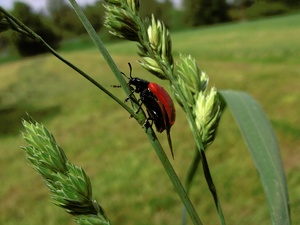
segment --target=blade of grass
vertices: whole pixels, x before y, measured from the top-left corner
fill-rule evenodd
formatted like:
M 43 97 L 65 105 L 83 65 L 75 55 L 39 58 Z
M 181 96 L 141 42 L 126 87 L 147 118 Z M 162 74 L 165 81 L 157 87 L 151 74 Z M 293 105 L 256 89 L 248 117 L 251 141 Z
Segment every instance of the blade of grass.
M 218 197 L 217 191 L 215 186 L 210 172 L 208 163 L 206 158 L 205 151 L 200 151 L 201 156 L 201 160 L 204 173 L 207 184 L 212 195 L 216 206 L 220 221 L 221 224 L 224 225 L 226 224 L 224 214 L 223 214 L 219 198 Z
M 146 129 L 146 133 L 162 164 L 164 168 L 175 188 L 182 201 L 190 215 L 191 219 L 195 225 L 198 224 L 198 225 L 202 224 L 202 223 L 194 207 L 184 189 L 178 177 L 160 144 L 152 128 Z M 127 84 L 104 45 L 100 38 L 93 28 L 92 26 L 75 0 L 69 0 L 75 11 L 94 43 L 105 59 L 127 94 L 129 95 L 130 91 Z M 133 116 L 139 120 L 139 122 L 142 126 L 145 120 L 145 116 L 140 117 L 136 117 L 136 115 Z
M 271 124 L 260 106 L 251 96 L 243 92 L 228 90 L 220 91 L 220 92 L 227 104 L 234 117 L 248 148 L 260 177 L 261 182 L 267 198 L 272 224 L 275 225 L 290 224 L 289 202 L 288 195 L 287 185 L 279 148 L 275 134 Z
M 186 177 L 185 184 L 185 188 L 188 195 L 189 195 L 192 186 L 192 182 L 196 174 L 199 164 L 201 160 L 201 156 L 199 151 L 197 147 L 195 147 L 195 154 L 192 162 L 190 166 Z M 187 223 L 187 216 L 185 207 L 183 205 L 182 210 L 182 220 L 181 224 L 184 225 L 188 224 Z
M 217 193 L 217 191 L 212 178 L 210 172 L 208 164 L 205 153 L 205 151 L 199 151 L 196 146 L 196 149 L 194 157 L 189 169 L 186 179 L 185 183 L 185 187 L 188 194 L 189 194 L 192 186 L 192 182 L 196 174 L 198 168 L 201 162 L 207 184 L 212 195 L 216 206 L 220 221 L 221 224 L 224 225 L 226 224 L 224 215 L 222 211 L 220 202 Z M 184 207 L 182 210 L 182 225 L 186 225 L 187 223 L 186 215 L 186 211 Z

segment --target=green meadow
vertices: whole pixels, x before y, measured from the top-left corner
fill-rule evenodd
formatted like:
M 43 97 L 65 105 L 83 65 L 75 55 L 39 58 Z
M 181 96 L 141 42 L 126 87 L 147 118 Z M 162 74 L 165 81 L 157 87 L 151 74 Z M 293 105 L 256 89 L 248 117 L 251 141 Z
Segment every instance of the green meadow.
M 182 207 L 181 202 L 142 129 L 134 119 L 129 119 L 129 114 L 107 96 L 76 73 L 51 55 L 44 55 L 0 64 L 0 175 L 1 179 L 0 192 L 0 224 L 11 225 L 36 225 L 73 224 L 72 217 L 51 203 L 48 191 L 41 178 L 28 164 L 20 147 L 25 144 L 20 135 L 21 125 L 21 118 L 26 118 L 26 112 L 43 124 L 51 131 L 71 162 L 84 168 L 91 180 L 93 187 L 93 195 L 105 210 L 113 224 L 163 225 L 168 224 L 180 224 Z M 199 65 L 210 77 L 210 84 L 218 88 L 240 90 L 250 93 L 262 106 L 274 127 L 277 136 L 286 173 L 289 191 L 292 223 L 297 224 L 300 220 L 300 116 L 300 14 L 296 14 L 260 20 L 220 25 L 172 33 L 173 52 L 176 61 L 180 54 L 191 54 L 196 58 Z M 267 203 L 255 167 L 229 111 L 225 110 L 215 142 L 208 149 L 207 156 L 213 178 L 219 194 L 227 224 L 270 224 Z M 80 50 L 59 52 L 123 100 L 126 96 L 121 89 L 110 87 L 117 82 L 104 60 L 94 47 L 86 48 Z M 183 112 L 177 103 L 177 120 L 171 131 L 175 157 L 172 163 L 178 175 L 183 182 L 194 153 L 194 142 Z M 122 72 L 129 73 L 128 62 L 133 65 L 133 75 L 156 82 L 168 88 L 167 82 L 156 79 L 138 65 L 137 47 L 135 43 L 119 42 L 107 44 L 107 48 Z M 218 225 L 218 216 L 201 169 L 199 170 L 191 191 L 191 198 L 204 225 Z M 157 134 L 171 160 L 165 133 Z

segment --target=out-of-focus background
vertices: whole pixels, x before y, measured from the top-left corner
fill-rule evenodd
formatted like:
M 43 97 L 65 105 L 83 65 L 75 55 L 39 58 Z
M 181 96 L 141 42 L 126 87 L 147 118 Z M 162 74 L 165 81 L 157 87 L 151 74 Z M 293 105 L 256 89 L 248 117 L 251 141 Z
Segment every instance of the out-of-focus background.
M 28 166 L 20 146 L 25 145 L 20 134 L 22 118 L 26 117 L 26 112 L 50 129 L 72 162 L 83 167 L 91 179 L 94 195 L 106 211 L 113 224 L 179 224 L 181 217 L 181 203 L 141 128 L 122 108 L 65 65 L 30 40 L 10 31 L 0 34 L 0 176 L 2 182 L 0 186 L 0 224 L 11 225 L 19 224 L 30 225 L 74 224 L 69 216 L 61 209 L 51 204 L 48 191 L 39 175 Z M 219 0 L 141 1 L 141 16 L 149 16 L 153 13 L 167 24 L 171 32 L 175 61 L 180 53 L 193 55 L 202 69 L 210 76 L 210 84 L 220 89 L 232 89 L 246 91 L 259 101 L 274 127 L 280 146 L 289 189 L 292 222 L 298 225 L 300 220 L 300 146 L 299 108 L 300 90 L 300 1 L 293 0 L 285 1 Z M 270 224 L 266 200 L 253 163 L 230 113 L 226 110 L 221 121 L 217 138 L 207 152 L 208 159 L 213 177 L 219 193 L 224 213 L 228 224 Z M 121 98 L 126 98 L 122 90 L 110 87 L 117 82 L 102 57 L 93 45 L 69 4 L 61 0 L 20 1 L 4 0 L 1 5 L 47 40 L 59 53 L 86 72 Z M 128 61 L 133 65 L 133 75 L 156 82 L 168 88 L 168 84 L 151 76 L 135 62 L 139 59 L 136 44 L 118 40 L 110 35 L 103 25 L 104 9 L 101 1 L 83 1 L 78 1 L 115 60 L 121 71 L 128 73 Z M 183 112 L 177 104 L 177 121 L 171 129 L 175 158 L 172 164 L 183 182 L 194 153 L 194 142 Z M 218 224 L 218 215 L 200 169 L 190 195 L 204 224 Z M 163 132 L 159 137 L 169 155 L 166 136 Z

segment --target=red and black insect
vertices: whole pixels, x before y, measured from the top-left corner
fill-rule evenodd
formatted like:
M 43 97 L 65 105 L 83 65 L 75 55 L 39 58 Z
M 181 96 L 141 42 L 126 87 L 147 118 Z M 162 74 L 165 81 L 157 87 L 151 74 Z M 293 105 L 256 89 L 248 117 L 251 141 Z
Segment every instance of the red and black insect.
M 172 156 L 174 158 L 173 150 L 171 141 L 170 130 L 175 121 L 176 115 L 175 108 L 173 102 L 171 98 L 164 88 L 157 84 L 146 80 L 135 77 L 132 77 L 132 68 L 130 63 L 128 63 L 130 70 L 130 76 L 129 78 L 123 73 L 129 80 L 128 83 L 132 91 L 130 95 L 128 96 L 127 101 L 134 93 L 138 93 L 140 95 L 140 99 L 138 100 L 139 108 L 137 112 L 141 109 L 142 105 L 145 105 L 148 115 L 148 119 L 144 122 L 152 121 L 154 124 L 158 132 L 162 132 L 166 130 L 168 142 L 169 144 Z

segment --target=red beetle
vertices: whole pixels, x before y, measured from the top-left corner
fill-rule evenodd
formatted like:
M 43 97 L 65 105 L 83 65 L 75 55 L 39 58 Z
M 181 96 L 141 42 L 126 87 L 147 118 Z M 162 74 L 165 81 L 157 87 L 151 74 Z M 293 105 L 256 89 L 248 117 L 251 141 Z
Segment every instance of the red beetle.
M 127 99 L 129 99 L 133 93 L 139 93 L 140 97 L 139 101 L 141 102 L 138 112 L 144 104 L 145 105 L 148 115 L 147 121 L 146 122 L 150 120 L 154 123 L 157 130 L 160 133 L 166 130 L 167 136 L 168 141 L 173 159 L 174 157 L 171 139 L 170 133 L 170 129 L 174 123 L 176 117 L 175 108 L 173 102 L 171 98 L 164 88 L 157 84 L 149 81 L 134 77 L 132 77 L 132 68 L 130 63 L 128 63 L 130 68 L 130 75 L 128 84 L 132 90 L 132 92 Z

